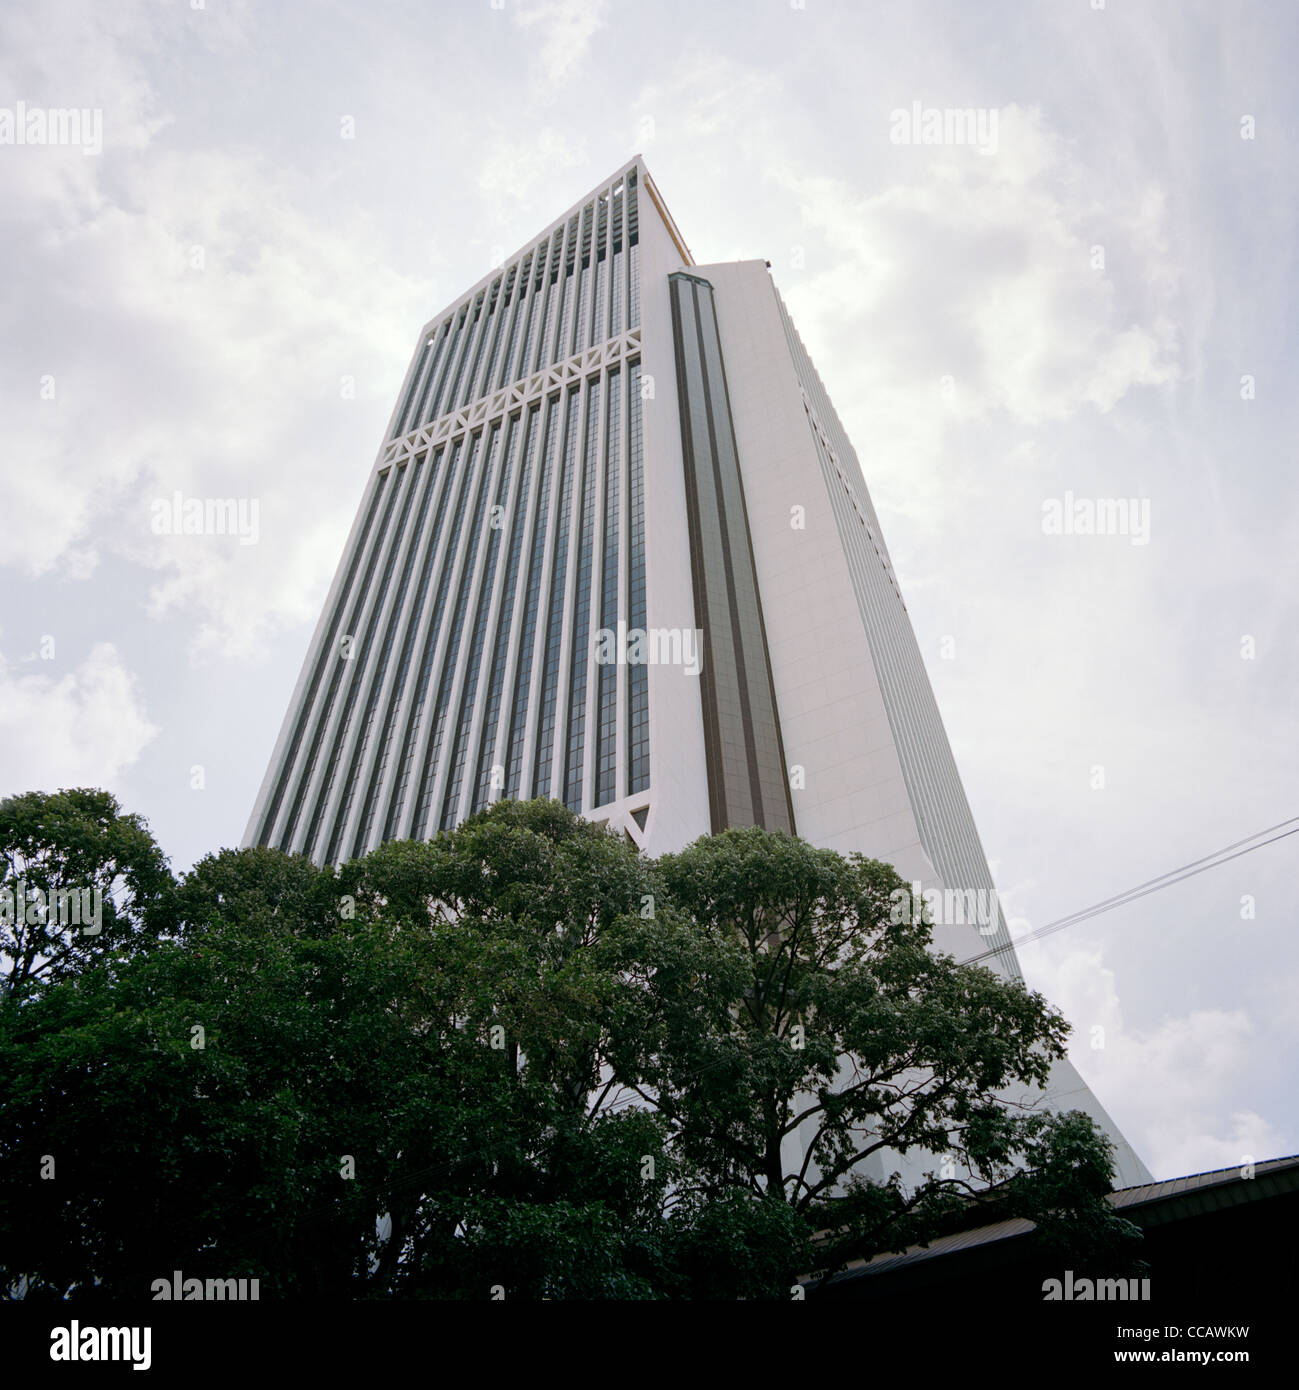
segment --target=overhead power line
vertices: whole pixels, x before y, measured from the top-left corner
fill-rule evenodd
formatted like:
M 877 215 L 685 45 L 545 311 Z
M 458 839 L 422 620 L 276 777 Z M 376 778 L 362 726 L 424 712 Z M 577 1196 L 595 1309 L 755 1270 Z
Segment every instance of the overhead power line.
M 1248 836 L 1199 859 L 1190 862 L 1104 900 L 1010 940 L 1016 946 L 1041 939 L 1048 935 L 1149 895 L 1299 832 L 1299 815 Z M 963 960 L 964 964 L 976 963 L 1005 950 L 1004 944 Z M 1259 840 L 1267 834 L 1271 838 Z M 1295 828 L 1283 830 L 1286 825 Z M 1282 831 L 1273 836 L 1272 831 Z

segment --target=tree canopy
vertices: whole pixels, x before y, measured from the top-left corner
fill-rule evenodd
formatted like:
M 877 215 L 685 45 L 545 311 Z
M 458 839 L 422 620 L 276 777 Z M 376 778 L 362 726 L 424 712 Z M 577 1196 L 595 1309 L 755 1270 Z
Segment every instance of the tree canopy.
M 145 1297 L 157 1277 L 260 1278 L 264 1298 L 788 1298 L 794 1284 L 993 1213 L 1029 1215 L 1046 1238 L 1087 1255 L 1121 1252 L 1134 1233 L 1103 1200 L 1113 1178 L 1108 1142 L 1087 1117 L 1016 1106 L 1007 1096 L 1040 1083 L 1064 1048 L 1067 1024 L 1042 998 L 984 968 L 934 954 L 925 922 L 894 923 L 889 909 L 900 880 L 888 866 L 755 829 L 725 831 L 656 861 L 553 801 L 501 802 L 430 842 L 393 842 L 334 871 L 266 848 L 219 852 L 173 883 L 146 829 L 98 792 L 16 798 L 0 807 L 4 862 L 49 875 L 114 875 L 120 917 L 93 950 L 42 937 L 41 952 L 65 952 L 44 972 L 25 965 L 28 942 L 12 943 L 23 980 L 0 1001 L 0 1285 L 29 1297 Z M 927 1177 L 903 1182 L 894 1155 L 918 1157 Z
M 172 879 L 163 855 L 140 816 L 123 813 L 115 798 L 107 792 L 81 788 L 50 794 L 32 792 L 0 800 L 0 989 L 12 997 L 40 981 L 55 981 L 76 974 L 102 949 L 157 934 L 165 925 Z

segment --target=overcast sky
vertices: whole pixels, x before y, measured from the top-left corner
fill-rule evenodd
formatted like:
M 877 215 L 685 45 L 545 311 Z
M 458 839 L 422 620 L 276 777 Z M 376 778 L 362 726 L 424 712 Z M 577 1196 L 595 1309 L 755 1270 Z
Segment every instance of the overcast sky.
M 1299 7 L 1284 3 L 1044 0 L 1031 4 L 542 0 L 258 5 L 236 0 L 25 4 L 0 13 L 0 407 L 5 545 L 0 550 L 0 793 L 97 784 L 146 817 L 176 869 L 240 838 L 421 323 L 640 150 L 699 262 L 764 256 L 859 453 L 1002 898 L 1023 933 L 1299 813 L 1299 500 L 1295 261 Z M 1299 1151 L 1297 835 L 1021 950 L 1025 972 L 1076 1024 L 1074 1061 L 1158 1178 Z M 154 535 L 150 503 L 175 494 L 258 500 L 258 539 Z M 1148 536 L 1046 534 L 1043 507 L 1067 497 L 1148 503 Z M 985 146 L 900 142 L 898 116 L 919 107 L 982 110 Z M 21 113 L 52 107 L 94 111 L 77 145 L 3 143 Z

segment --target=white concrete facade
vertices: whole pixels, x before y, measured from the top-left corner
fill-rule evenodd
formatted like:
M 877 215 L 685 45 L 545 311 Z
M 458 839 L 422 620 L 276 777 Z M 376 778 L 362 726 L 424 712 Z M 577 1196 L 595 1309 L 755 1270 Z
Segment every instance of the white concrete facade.
M 335 862 L 395 837 L 432 834 L 502 795 L 556 794 L 576 811 L 616 826 L 649 852 L 686 843 L 709 829 L 698 677 L 677 665 L 649 665 L 639 696 L 624 664 L 608 676 L 617 722 L 601 726 L 601 677 L 587 650 L 605 618 L 628 627 L 636 604 L 629 556 L 632 534 L 643 534 L 642 627 L 694 631 L 665 276 L 690 255 L 639 158 L 613 175 L 423 327 L 244 838 Z M 638 765 L 631 744 L 637 709 L 648 722 L 648 759 Z M 643 506 L 642 522 L 632 522 L 632 492 Z M 602 785 L 595 772 L 601 758 L 611 769 Z M 643 478 L 632 477 L 635 440 Z
M 249 823 L 245 843 L 274 845 L 335 863 L 392 838 L 432 835 L 501 796 L 548 794 L 620 830 L 650 855 L 679 849 L 713 828 L 700 676 L 677 662 L 602 675 L 586 650 L 606 619 L 663 631 L 694 632 L 697 617 L 669 276 L 685 270 L 711 287 L 796 834 L 816 845 L 884 860 L 924 889 L 992 894 L 992 881 L 860 466 L 762 261 L 696 266 L 641 159 L 633 159 L 424 326 Z M 985 935 L 972 925 L 938 925 L 937 947 L 1021 977 L 995 897 Z M 1115 1140 L 1120 1183 L 1149 1181 L 1149 1174 L 1069 1063 L 1059 1064 L 1048 1092 L 1050 1104 L 1088 1110 Z M 639 720 L 647 722 L 648 748 L 634 743 Z M 644 542 L 640 578 L 631 555 Z
M 988 954 L 987 964 L 1009 978 L 1022 979 L 993 891 L 992 883 L 860 467 L 819 382 L 806 382 L 810 361 L 797 361 L 787 336 L 787 319 L 764 261 L 695 266 L 692 272 L 713 284 L 786 759 L 791 770 L 797 834 L 814 844 L 883 860 L 924 890 L 981 891 L 992 912 L 985 924 L 936 924 L 935 946 L 961 960 Z M 1151 1180 L 1148 1171 L 1068 1060 L 1056 1065 L 1045 1096 L 1052 1108 L 1085 1110 L 1112 1136 L 1120 1186 Z M 888 607 L 892 624 L 875 624 L 876 648 L 862 611 L 864 591 L 877 614 Z M 926 826 L 919 805 L 927 790 L 938 803 Z M 899 749 L 909 735 L 914 742 L 912 766 L 905 768 Z M 913 1178 L 921 1165 L 894 1157 L 892 1163 Z M 861 538 L 855 554 L 844 541 L 853 529 Z

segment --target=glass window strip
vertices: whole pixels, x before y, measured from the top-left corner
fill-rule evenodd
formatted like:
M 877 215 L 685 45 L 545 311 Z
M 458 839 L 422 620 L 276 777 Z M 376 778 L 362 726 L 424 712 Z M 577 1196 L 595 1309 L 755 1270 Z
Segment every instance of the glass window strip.
M 491 394 L 494 390 L 493 379 L 502 344 L 508 332 L 513 284 L 515 279 L 516 269 L 511 267 L 503 276 L 500 290 L 496 298 L 492 322 L 483 356 L 482 369 L 477 375 L 469 401 L 479 400 Z
M 408 432 L 407 421 L 413 410 L 418 388 L 423 380 L 436 339 L 435 335 L 422 338 L 411 367 L 410 376 L 388 439 L 396 439 Z
M 560 277 L 563 234 L 557 230 L 552 239 L 552 248 L 545 289 L 535 357 L 531 370 L 539 371 L 550 363 L 548 337 L 554 332 L 554 317 Z
M 597 732 L 595 782 L 593 804 L 598 807 L 615 799 L 617 762 L 617 673 L 622 654 L 618 646 L 620 534 L 621 404 L 623 381 L 617 368 L 609 371 L 605 453 L 605 483 L 600 624 L 603 634 L 614 634 L 613 660 L 601 662 L 597 667 Z
M 386 495 L 384 515 L 368 556 L 364 575 L 351 597 L 351 621 L 346 624 L 333 645 L 329 684 L 321 701 L 312 711 L 314 730 L 310 744 L 310 756 L 298 779 L 290 816 L 279 845 L 286 851 L 291 850 L 307 794 L 313 779 L 332 711 L 343 662 L 340 652 L 342 641 L 350 636 L 363 605 L 383 542 L 396 491 L 394 470 L 389 470 L 383 477 Z
M 545 364 L 550 365 L 562 360 L 569 355 L 566 345 L 570 337 L 575 274 L 577 218 L 570 219 L 568 239 L 562 269 L 562 308 L 557 331 Z
M 496 358 L 500 351 L 500 344 L 510 321 L 510 290 L 514 284 L 514 270 L 509 270 L 504 278 L 504 284 L 493 300 L 492 319 L 489 329 L 490 340 L 482 366 L 482 371 L 477 376 L 477 384 L 470 386 L 470 400 L 478 400 L 492 391 L 492 374 L 496 369 Z
M 544 660 L 541 689 L 539 693 L 539 722 L 533 772 L 534 797 L 548 797 L 550 792 L 559 670 L 573 486 L 573 475 L 576 456 L 579 388 L 573 386 L 568 393 L 559 509 L 554 540 L 554 554 L 544 647 Z
M 445 384 L 445 394 L 438 404 L 438 415 L 450 413 L 457 409 L 458 394 L 465 367 L 476 339 L 481 303 L 481 296 L 479 302 L 467 307 L 457 331 L 458 337 L 457 350 L 454 354 L 451 373 Z
M 393 469 L 381 530 L 367 564 L 364 580 L 356 593 L 345 637 L 354 641 L 372 590 L 372 580 L 380 556 L 389 554 L 392 547 L 391 521 L 395 504 L 403 492 L 404 469 Z M 294 831 L 303 808 L 303 799 L 310 787 L 319 758 L 329 737 L 330 720 L 344 673 L 352 671 L 353 647 L 349 646 L 347 658 L 339 653 L 332 672 L 329 690 L 318 719 L 310 766 L 301 783 L 290 834 Z M 311 855 L 328 795 L 316 794 L 313 799 L 313 809 L 303 848 L 304 854 Z M 332 784 L 338 742 L 331 739 L 326 763 L 328 781 Z
M 606 303 L 606 283 L 609 265 L 607 247 L 609 228 L 609 205 L 607 195 L 602 195 L 598 202 L 599 211 L 595 241 L 594 264 L 595 281 L 592 325 L 588 341 L 593 346 L 603 343 L 608 338 Z
M 396 562 L 406 531 L 406 524 L 414 494 L 414 468 L 398 469 L 406 475 L 400 514 L 387 550 L 379 586 L 367 616 L 363 617 L 364 628 L 359 645 L 348 664 L 346 687 L 338 727 L 333 742 L 327 777 L 317 801 L 304 851 L 310 856 L 314 853 L 329 805 L 332 792 L 347 758 L 348 739 L 356 709 L 357 700 L 368 676 L 370 651 L 381 622 Z M 333 862 L 341 833 L 341 826 L 336 825 L 328 843 L 326 862 Z
M 481 371 L 482 363 L 496 323 L 496 310 L 499 299 L 499 282 L 495 282 L 487 291 L 477 330 L 475 343 L 471 353 L 471 364 L 463 382 L 456 409 L 463 409 L 478 396 L 477 382 Z
M 447 319 L 435 333 L 437 341 L 434 354 L 421 389 L 418 401 L 412 412 L 404 433 L 409 433 L 420 428 L 428 422 L 427 412 L 430 405 L 430 398 L 447 354 L 451 333 L 452 319 Z
M 515 380 L 514 365 L 520 333 L 530 308 L 531 297 L 528 293 L 531 276 L 532 254 L 523 257 L 515 283 L 509 331 L 501 358 L 501 364 L 494 388 L 499 390 Z
M 495 575 L 505 527 L 491 524 L 499 514 L 503 518 L 510 496 L 510 484 L 517 455 L 521 431 L 519 419 L 515 415 L 505 426 L 507 438 L 503 454 L 504 460 L 495 492 L 494 512 L 489 521 L 488 549 L 485 558 L 459 711 L 448 764 L 449 768 L 439 821 L 441 829 L 450 830 L 458 821 L 464 771 L 475 712 L 475 704 L 484 651 L 491 623 Z
M 428 360 L 420 375 L 419 389 L 412 396 L 397 436 L 408 435 L 422 424 L 421 415 L 432 380 L 438 372 L 438 364 L 442 356 L 442 347 L 446 340 L 446 335 L 440 324 L 428 336 Z
M 638 359 L 629 366 L 629 414 L 630 420 L 628 502 L 628 631 L 644 631 L 646 621 L 645 524 L 641 390 L 641 365 Z M 628 667 L 626 686 L 628 757 L 628 795 L 644 792 L 649 784 L 648 669 L 643 662 Z
M 591 588 L 594 557 L 594 539 L 598 468 L 597 454 L 601 383 L 596 378 L 588 383 L 586 398 L 586 416 L 579 487 L 582 499 L 577 561 L 572 600 L 572 643 L 571 647 L 567 744 L 565 750 L 563 784 L 565 803 L 575 812 L 581 811 L 585 760 L 587 679 L 589 664 Z
M 550 501 L 562 403 L 558 395 L 547 400 L 542 466 L 527 586 L 525 592 L 507 744 L 506 796 L 512 798 L 520 795 L 528 719 L 534 645 L 538 620 L 548 534 Z
M 584 330 L 584 307 L 588 302 L 587 293 L 591 272 L 591 258 L 590 243 L 592 232 L 592 222 L 591 209 L 589 204 L 583 211 L 581 236 L 575 268 L 576 288 L 572 340 L 571 344 L 561 343 L 561 360 L 584 349 L 586 345 Z
M 499 423 L 490 428 L 487 449 L 483 451 L 482 479 L 469 534 L 464 566 L 462 570 L 433 714 L 429 741 L 418 785 L 419 794 L 412 838 L 423 839 L 427 830 L 450 700 L 455 676 L 465 617 L 475 576 L 477 555 L 483 532 L 484 517 L 500 440 Z
M 637 328 L 640 323 L 640 289 L 637 198 L 637 178 L 633 172 L 628 178 L 628 251 L 629 273 L 629 299 L 628 328 Z
M 364 809 L 352 851 L 353 858 L 366 851 L 378 806 L 379 791 L 382 786 L 402 705 L 406 683 L 429 588 L 435 568 L 439 542 L 449 508 L 446 504 L 453 478 L 448 474 L 442 484 L 442 492 L 435 510 L 432 532 L 423 545 L 423 560 L 419 582 L 402 641 L 401 651 L 390 697 L 379 754 L 372 769 L 363 805 Z M 438 487 L 444 451 L 440 448 L 434 456 L 427 495 L 430 500 Z
M 472 814 L 486 807 L 493 789 L 505 790 L 505 779 L 503 766 L 497 787 L 493 787 L 494 756 L 516 599 L 516 589 L 528 515 L 531 507 L 535 457 L 537 452 L 540 417 L 540 407 L 535 405 L 526 412 L 524 460 L 516 502 L 510 521 L 511 536 L 499 618 L 497 627 L 478 755 L 475 761 L 476 773 L 470 810 Z
M 613 199 L 612 226 L 613 239 L 611 262 L 611 272 L 610 337 L 616 337 L 622 332 L 622 309 L 624 298 L 623 267 L 624 257 L 624 230 L 623 223 L 625 199 L 623 192 L 616 192 Z
M 449 411 L 449 390 L 452 373 L 462 354 L 461 350 L 465 335 L 465 325 L 470 311 L 467 304 L 455 315 L 455 326 L 451 333 L 425 423 L 436 420 Z
M 363 665 L 357 670 L 357 684 L 368 679 L 363 726 L 349 760 L 349 767 L 343 783 L 343 798 L 336 816 L 326 856 L 326 863 L 335 863 L 351 812 L 383 691 L 384 682 L 402 611 L 409 592 L 409 582 L 419 551 L 435 478 L 431 472 L 423 489 L 426 455 L 420 455 L 415 461 L 410 485 L 411 497 L 420 496 L 419 509 L 412 526 L 407 529 L 408 504 L 395 545 L 406 544 L 406 551 L 397 583 L 395 598 L 384 626 L 384 638 L 370 674 Z M 374 622 L 382 622 L 383 596 L 374 613 Z M 360 660 L 367 665 L 368 645 Z
M 334 603 L 326 632 L 314 664 L 312 677 L 302 702 L 292 738 L 281 763 L 273 794 L 264 814 L 257 842 L 260 847 L 269 843 L 324 673 L 333 653 L 343 615 L 350 597 L 357 570 L 366 551 L 376 512 L 387 485 L 388 473 L 382 473 L 372 481 L 364 521 L 348 558 L 345 576 Z
M 474 469 L 479 435 L 474 435 L 467 445 L 463 437 L 454 442 L 446 489 L 458 483 L 452 523 L 441 571 L 428 633 L 423 639 L 423 659 L 415 693 L 401 745 L 403 751 L 401 767 L 390 803 L 385 823 L 384 840 L 393 839 L 401 822 L 410 778 L 421 732 L 426 699 L 437 651 L 442 619 L 457 559 L 464 515 L 475 480 Z M 457 480 L 457 468 L 462 456 L 466 465 Z
M 527 311 L 519 357 L 510 374 L 511 380 L 521 381 L 531 374 L 533 357 L 540 315 L 540 307 L 544 299 L 546 257 L 548 253 L 548 243 L 543 242 L 535 253 L 527 287 Z

